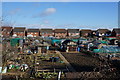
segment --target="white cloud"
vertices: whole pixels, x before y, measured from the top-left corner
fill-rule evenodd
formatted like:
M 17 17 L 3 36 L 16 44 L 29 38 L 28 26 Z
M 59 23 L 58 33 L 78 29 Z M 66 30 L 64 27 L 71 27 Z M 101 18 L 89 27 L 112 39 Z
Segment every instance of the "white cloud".
M 49 24 L 49 21 L 47 20 L 43 20 L 44 25 L 45 24 Z
M 45 28 L 50 28 L 54 29 L 58 28 L 71 29 L 87 29 L 96 30 L 100 28 L 104 28 L 102 27 L 94 26 L 82 25 L 78 26 L 74 24 L 68 24 L 58 25 L 50 24 L 52 25 L 46 24 L 40 23 L 42 24 L 14 24 L 13 27 L 20 27 L 33 28 L 40 28 L 38 29 Z M 111 30 L 114 28 L 112 27 L 103 27 L 110 30 Z M 118 27 L 113 27 L 116 28 Z
M 33 18 L 44 17 L 54 14 L 56 12 L 56 8 L 48 8 L 46 9 L 42 12 L 36 15 L 32 16 Z
M 64 24 L 56 25 L 56 28 L 61 28 L 70 29 L 68 28 L 72 29 L 76 28 L 77 29 L 78 28 L 76 24 L 72 23 L 70 24 Z
M 56 9 L 54 8 L 48 8 L 39 15 L 42 17 L 48 16 L 55 13 L 56 11 Z
M 50 28 L 55 29 L 57 27 L 53 25 L 40 24 L 16 24 L 12 27 L 22 27 L 31 28 L 35 28 L 39 29 L 44 28 Z

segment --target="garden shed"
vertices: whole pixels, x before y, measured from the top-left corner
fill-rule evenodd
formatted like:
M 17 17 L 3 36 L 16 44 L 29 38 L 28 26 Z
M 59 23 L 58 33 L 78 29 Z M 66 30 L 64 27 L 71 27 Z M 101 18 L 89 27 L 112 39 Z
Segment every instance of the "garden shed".
M 12 38 L 14 39 L 10 39 L 10 42 L 11 46 L 21 45 L 22 43 L 19 41 L 24 39 L 20 38 Z M 21 44 L 20 45 L 20 43 L 21 43 Z

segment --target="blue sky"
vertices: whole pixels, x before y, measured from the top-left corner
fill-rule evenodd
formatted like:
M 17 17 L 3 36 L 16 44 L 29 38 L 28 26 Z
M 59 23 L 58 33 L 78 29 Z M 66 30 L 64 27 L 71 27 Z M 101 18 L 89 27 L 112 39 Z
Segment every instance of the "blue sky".
M 78 28 L 80 29 L 85 28 L 90 29 L 107 28 L 111 29 L 117 27 L 118 27 L 118 3 L 116 2 L 3 2 L 2 7 L 2 13 L 4 20 L 4 24 L 8 25 L 9 24 L 13 25 L 14 26 L 24 26 L 28 28 L 65 28 Z

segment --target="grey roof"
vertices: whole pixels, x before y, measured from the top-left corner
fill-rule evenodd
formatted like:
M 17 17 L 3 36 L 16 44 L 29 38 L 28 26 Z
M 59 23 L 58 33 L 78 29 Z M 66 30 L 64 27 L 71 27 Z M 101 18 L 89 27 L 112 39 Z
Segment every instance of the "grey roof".
M 13 32 L 24 32 L 25 31 L 25 27 L 14 27 Z
M 118 34 L 120 34 L 120 28 L 115 28 L 112 30 Z
M 79 31 L 83 32 L 81 33 L 89 33 L 93 31 L 89 29 L 83 29 Z
M 68 29 L 68 33 L 70 33 L 73 32 L 71 33 L 75 32 L 79 32 L 79 29 Z
M 45 28 L 47 29 L 40 29 L 41 34 L 42 33 L 46 32 L 49 33 L 53 33 L 53 30 L 48 28 L 49 29 Z
M 28 29 L 27 32 L 39 32 L 39 29 Z
M 105 33 L 110 30 L 107 29 L 98 29 L 97 32 L 101 33 Z
M 66 33 L 68 31 L 65 29 L 55 29 L 54 32 L 57 33 Z

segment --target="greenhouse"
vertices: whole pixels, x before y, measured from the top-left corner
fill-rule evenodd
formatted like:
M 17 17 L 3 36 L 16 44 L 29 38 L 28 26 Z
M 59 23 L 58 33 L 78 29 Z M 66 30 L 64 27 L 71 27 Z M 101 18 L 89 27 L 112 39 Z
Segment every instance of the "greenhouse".
M 110 46 L 102 46 L 102 48 L 98 49 L 94 49 L 93 52 L 96 53 L 112 53 L 110 54 L 115 53 L 120 53 L 120 47 L 116 46 L 112 46 L 114 45 Z
M 11 46 L 15 46 L 19 44 L 19 40 L 23 39 L 21 38 L 13 38 L 15 39 L 11 39 L 10 42 Z

